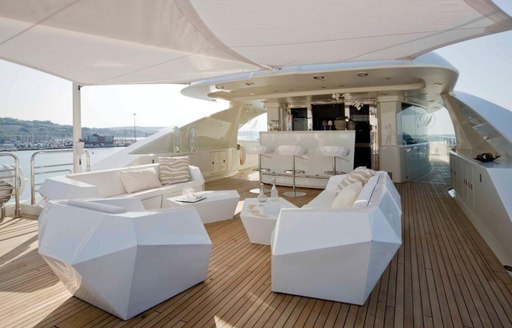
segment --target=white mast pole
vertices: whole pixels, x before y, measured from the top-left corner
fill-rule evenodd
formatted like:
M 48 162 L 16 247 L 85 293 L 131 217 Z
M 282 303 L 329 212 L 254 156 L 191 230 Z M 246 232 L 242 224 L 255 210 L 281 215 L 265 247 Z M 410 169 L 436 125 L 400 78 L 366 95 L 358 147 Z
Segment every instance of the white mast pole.
M 81 97 L 80 90 L 81 86 L 73 82 L 73 97 L 72 95 L 73 101 L 73 172 L 76 173 L 80 172 L 81 169 L 80 164 L 80 159 L 83 152 L 83 145 L 80 141 L 81 137 Z

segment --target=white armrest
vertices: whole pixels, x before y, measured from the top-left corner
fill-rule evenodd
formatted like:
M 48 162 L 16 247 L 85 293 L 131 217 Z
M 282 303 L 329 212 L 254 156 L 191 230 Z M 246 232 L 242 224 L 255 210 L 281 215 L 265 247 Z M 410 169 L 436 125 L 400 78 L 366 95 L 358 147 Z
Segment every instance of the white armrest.
M 66 176 L 59 176 L 46 179 L 39 189 L 39 193 L 45 197 L 50 200 L 68 199 L 83 198 L 95 198 L 100 197 L 96 186 L 83 182 L 77 180 L 71 179 Z
M 116 214 L 125 213 L 126 211 L 124 208 L 117 206 L 110 205 L 106 204 L 98 203 L 90 201 L 76 200 L 69 200 L 64 202 L 65 204 L 73 206 L 91 210 L 107 213 L 112 214 Z

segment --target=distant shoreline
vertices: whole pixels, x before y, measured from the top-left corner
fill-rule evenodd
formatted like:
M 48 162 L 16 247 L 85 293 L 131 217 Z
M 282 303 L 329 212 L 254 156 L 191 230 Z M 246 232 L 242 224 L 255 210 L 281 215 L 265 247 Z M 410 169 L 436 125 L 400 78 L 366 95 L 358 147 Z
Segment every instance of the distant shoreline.
M 0 150 L 0 152 L 8 152 L 25 151 L 46 150 L 54 150 L 71 149 L 74 147 L 70 146 L 65 146 L 63 147 L 28 147 L 16 149 L 6 150 Z M 122 147 L 126 147 L 129 145 L 102 145 L 104 146 L 96 145 L 87 145 L 83 148 L 87 149 L 89 148 L 93 149 L 98 148 L 107 148 Z

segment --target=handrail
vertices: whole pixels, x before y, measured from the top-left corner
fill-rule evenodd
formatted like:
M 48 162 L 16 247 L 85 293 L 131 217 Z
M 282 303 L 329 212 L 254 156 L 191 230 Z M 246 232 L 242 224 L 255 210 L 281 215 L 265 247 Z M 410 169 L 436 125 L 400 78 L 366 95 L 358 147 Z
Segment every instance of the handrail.
M 35 178 L 36 175 L 54 173 L 58 173 L 67 172 L 71 173 L 71 169 L 62 169 L 62 167 L 67 166 L 73 165 L 73 163 L 66 163 L 35 166 L 35 160 L 38 155 L 43 154 L 61 153 L 70 152 L 74 151 L 71 149 L 59 149 L 57 150 L 43 150 L 35 152 L 31 157 L 30 163 L 31 165 L 31 170 L 30 174 L 31 178 L 31 204 L 34 205 L 35 203 L 35 199 L 36 185 Z M 90 155 L 88 151 L 84 149 L 84 153 L 86 156 L 86 171 L 90 171 Z M 37 169 L 46 169 L 49 168 L 58 168 L 60 169 L 51 170 L 37 171 Z
M 20 188 L 19 171 L 20 173 L 19 166 L 19 159 L 17 155 L 15 153 L 11 152 L 0 152 L 0 157 L 6 157 L 8 156 L 13 158 L 15 163 L 14 171 L 14 180 L 15 178 L 14 187 L 15 205 L 14 218 L 18 218 L 21 217 L 20 208 L 20 197 L 19 192 Z M 2 207 L 2 212 L 0 215 L 0 217 L 3 217 L 3 205 Z M 12 178 L 13 176 L 9 176 L 7 177 Z M 12 195 L 12 190 L 11 192 L 11 197 Z

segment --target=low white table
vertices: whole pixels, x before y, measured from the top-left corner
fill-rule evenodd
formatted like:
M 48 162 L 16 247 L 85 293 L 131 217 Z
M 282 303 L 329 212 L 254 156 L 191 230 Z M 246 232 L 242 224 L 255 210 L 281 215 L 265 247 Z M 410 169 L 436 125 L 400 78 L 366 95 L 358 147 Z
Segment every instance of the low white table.
M 203 223 L 210 223 L 229 219 L 233 218 L 240 196 L 236 190 L 219 190 L 217 191 L 203 191 L 193 193 L 198 197 L 203 196 L 207 198 L 194 203 L 182 202 L 185 197 L 183 196 L 177 196 L 165 199 L 162 208 L 173 208 L 190 206 L 195 207 Z
M 257 244 L 270 245 L 271 236 L 276 224 L 278 215 L 281 208 L 296 208 L 295 205 L 280 197 L 277 201 L 271 201 L 269 198 L 265 203 L 259 202 L 257 198 L 251 198 L 245 199 L 243 208 L 241 214 L 241 219 L 250 241 Z

